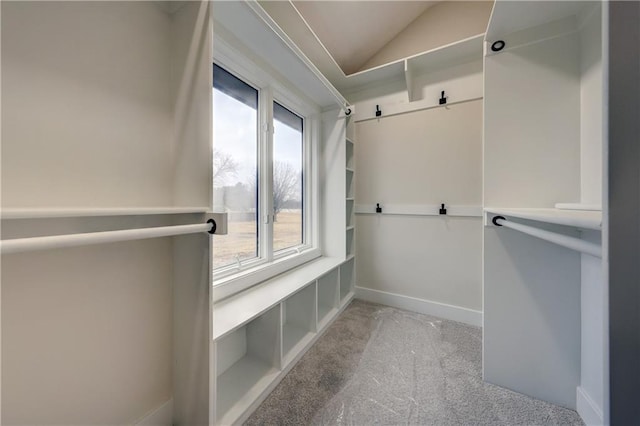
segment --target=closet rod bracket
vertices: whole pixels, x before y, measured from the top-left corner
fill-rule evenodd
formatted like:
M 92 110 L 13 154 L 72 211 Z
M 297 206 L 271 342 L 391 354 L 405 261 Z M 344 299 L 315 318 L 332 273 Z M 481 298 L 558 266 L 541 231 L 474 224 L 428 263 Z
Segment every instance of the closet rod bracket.
M 497 222 L 499 220 L 506 220 L 506 218 L 502 216 L 494 216 L 492 220 L 492 223 L 496 226 L 500 227 L 504 225 L 502 225 Z

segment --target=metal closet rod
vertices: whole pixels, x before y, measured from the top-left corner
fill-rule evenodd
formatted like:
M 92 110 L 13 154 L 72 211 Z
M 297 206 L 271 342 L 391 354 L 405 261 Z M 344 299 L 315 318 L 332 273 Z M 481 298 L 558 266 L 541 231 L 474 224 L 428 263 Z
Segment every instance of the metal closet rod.
M 507 227 L 537 238 L 554 243 L 561 246 L 597 257 L 602 257 L 602 249 L 600 245 L 577 238 L 564 235 L 521 224 L 508 221 L 504 216 L 494 216 L 492 220 L 493 224 L 499 227 Z
M 0 253 L 7 254 L 50 249 L 61 248 L 126 241 L 172 236 L 191 234 L 205 232 L 212 234 L 216 231 L 216 224 L 213 219 L 209 219 L 206 223 L 200 224 L 169 226 L 162 227 L 144 228 L 99 232 L 36 237 L 4 240 L 0 242 Z

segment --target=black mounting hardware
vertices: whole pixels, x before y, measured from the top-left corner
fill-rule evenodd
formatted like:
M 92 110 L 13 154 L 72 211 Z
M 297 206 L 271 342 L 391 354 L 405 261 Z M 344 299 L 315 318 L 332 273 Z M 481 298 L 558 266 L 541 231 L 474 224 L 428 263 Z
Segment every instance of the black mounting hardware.
M 447 209 L 445 208 L 445 204 L 443 203 L 442 202 L 441 207 L 439 210 L 439 214 L 442 215 L 446 215 L 447 213 Z
M 441 96 L 439 100 L 439 104 L 442 105 L 446 104 L 447 100 L 447 98 L 445 96 L 445 91 L 442 91 L 441 94 Z
M 504 226 L 499 224 L 497 222 L 498 219 L 505 220 L 506 220 L 506 218 L 502 216 L 494 216 L 492 220 L 492 223 L 496 226 Z
M 348 107 L 345 111 L 345 115 L 348 116 L 351 114 L 352 110 L 349 108 Z
M 379 109 L 379 105 L 376 105 L 376 111 L 375 113 L 376 117 L 380 117 L 382 115 L 382 111 Z
M 491 44 L 491 50 L 494 52 L 498 52 L 502 50 L 506 45 L 504 41 L 502 40 L 498 40 Z
M 211 229 L 207 232 L 210 234 L 214 234 L 217 228 L 217 225 L 214 219 L 210 219 L 206 222 L 210 224 L 211 224 Z
M 376 213 L 382 213 L 382 208 L 381 208 L 379 203 L 377 203 L 376 206 Z

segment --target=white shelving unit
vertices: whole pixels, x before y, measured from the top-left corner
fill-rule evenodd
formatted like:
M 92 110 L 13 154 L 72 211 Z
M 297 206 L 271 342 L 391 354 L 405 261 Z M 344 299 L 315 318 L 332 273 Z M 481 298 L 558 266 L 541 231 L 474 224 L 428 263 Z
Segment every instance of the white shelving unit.
M 219 302 L 214 305 L 213 330 L 215 353 L 217 361 L 217 376 L 215 393 L 217 397 L 216 413 L 216 424 L 241 424 L 264 399 L 353 298 L 353 292 L 346 292 L 339 301 L 343 278 L 347 289 L 352 288 L 348 271 L 353 271 L 353 260 L 345 263 L 342 259 L 323 258 L 259 285 L 231 298 Z
M 590 246 L 594 254 L 601 245 L 606 202 L 602 195 L 607 179 L 602 167 L 606 143 L 603 130 L 604 44 L 602 2 L 514 2 L 497 0 L 486 32 L 484 66 L 484 191 L 485 217 L 483 262 L 484 308 L 484 380 L 519 392 L 577 410 L 587 424 L 606 424 L 607 383 L 605 370 L 607 345 L 606 306 L 607 279 L 603 261 L 597 255 L 578 252 L 576 247 Z M 514 223 L 527 221 L 521 228 L 494 227 L 490 219 L 496 214 Z M 556 209 L 555 205 L 602 206 L 603 211 Z M 562 246 L 552 243 L 555 236 L 577 242 Z M 505 42 L 504 49 L 494 52 L 490 47 L 498 40 Z

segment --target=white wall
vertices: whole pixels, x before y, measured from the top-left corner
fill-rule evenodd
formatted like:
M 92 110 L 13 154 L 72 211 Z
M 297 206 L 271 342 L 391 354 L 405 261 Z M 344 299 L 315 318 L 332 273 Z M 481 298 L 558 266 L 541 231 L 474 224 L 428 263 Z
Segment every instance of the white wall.
M 485 147 L 484 202 L 487 207 L 553 207 L 555 203 L 580 201 L 580 106 L 579 51 L 577 36 L 573 34 L 502 52 L 485 58 Z
M 411 205 L 422 204 L 481 205 L 482 172 L 481 167 L 482 102 L 478 100 L 446 107 L 419 111 L 356 123 L 356 204 L 380 204 Z M 477 218 L 358 215 L 356 221 L 357 239 L 357 286 L 475 310 L 482 310 L 481 292 L 481 219 Z
M 141 2 L 2 2 L 2 207 L 106 207 L 172 205 L 172 118 L 170 49 L 170 17 L 153 4 Z
M 2 424 L 130 424 L 169 399 L 172 394 L 171 380 L 172 248 L 170 238 L 7 255 L 2 256 Z M 16 231 L 26 225 L 3 223 L 3 238 L 10 235 L 12 226 Z M 64 228 L 50 226 L 60 232 Z
M 580 99 L 581 174 L 581 202 L 587 204 L 602 204 L 602 140 L 603 136 L 602 127 L 602 107 L 603 91 L 601 45 L 601 8 L 599 5 L 592 9 L 580 33 L 580 64 L 581 68 Z

